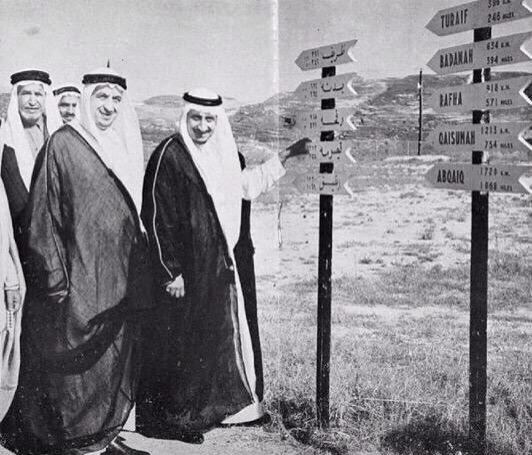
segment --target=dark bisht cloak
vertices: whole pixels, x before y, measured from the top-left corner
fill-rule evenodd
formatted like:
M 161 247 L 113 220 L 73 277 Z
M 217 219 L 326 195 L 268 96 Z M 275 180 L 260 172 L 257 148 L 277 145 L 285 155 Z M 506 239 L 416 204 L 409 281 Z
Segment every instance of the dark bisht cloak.
M 137 408 L 140 428 L 152 429 L 172 427 L 185 431 L 205 431 L 253 402 L 252 392 L 243 372 L 237 311 L 237 299 L 232 260 L 213 203 L 180 135 L 176 134 L 159 145 L 151 157 L 147 167 L 144 185 L 142 218 L 149 234 L 150 254 L 154 281 L 153 294 L 158 306 L 151 319 L 146 322 L 143 340 L 145 356 Z M 253 270 L 253 248 L 248 233 L 236 256 L 245 260 L 244 277 L 241 281 L 244 295 L 252 296 L 252 306 L 256 307 Z M 184 278 L 185 297 L 177 300 L 165 292 L 165 285 L 181 273 Z M 257 339 L 254 345 L 259 351 L 258 330 L 254 330 Z
M 254 358 L 255 373 L 256 379 L 256 393 L 260 401 L 263 401 L 264 388 L 262 358 L 258 322 L 257 306 L 256 285 L 254 265 L 254 248 L 251 236 L 250 216 L 251 214 L 251 202 L 247 200 L 242 200 L 241 226 L 239 239 L 234 249 L 234 255 L 240 280 L 245 305 L 246 317 L 250 333 Z M 243 170 L 245 167 L 245 160 L 243 155 L 239 154 L 240 162 Z
M 71 126 L 65 126 L 52 136 L 37 160 L 28 209 L 29 229 L 27 237 L 27 280 L 29 289 L 23 319 L 21 377 L 13 411 L 21 428 L 23 442 L 36 441 L 39 450 L 69 449 L 69 453 L 83 453 L 104 448 L 120 431 L 134 403 L 140 360 L 138 356 L 138 318 L 148 303 L 149 290 L 146 243 L 132 199 L 123 185 L 101 160 L 93 148 Z M 32 453 L 30 447 L 23 453 Z

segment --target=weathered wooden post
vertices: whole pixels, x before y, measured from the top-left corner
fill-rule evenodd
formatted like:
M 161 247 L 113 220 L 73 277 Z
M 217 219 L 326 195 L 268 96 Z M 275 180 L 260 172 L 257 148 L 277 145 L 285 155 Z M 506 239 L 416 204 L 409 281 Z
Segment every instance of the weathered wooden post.
M 320 194 L 319 225 L 318 292 L 317 327 L 317 352 L 316 397 L 317 421 L 318 426 L 325 429 L 329 428 L 329 388 L 331 332 L 331 290 L 333 211 L 333 195 L 350 193 L 346 182 L 341 182 L 345 176 L 337 175 L 335 165 L 340 168 L 355 162 L 345 141 L 335 141 L 335 131 L 355 129 L 351 119 L 352 113 L 349 109 L 336 109 L 335 96 L 355 94 L 351 84 L 355 74 L 345 74 L 336 76 L 336 65 L 351 62 L 350 50 L 355 46 L 357 40 L 351 40 L 302 52 L 295 63 L 303 70 L 322 68 L 322 79 L 304 82 L 296 89 L 306 100 L 321 100 L 321 111 L 306 112 L 296 117 L 296 125 L 311 135 L 319 132 L 320 142 L 308 145 L 309 155 L 320 166 L 315 171 L 296 180 L 296 185 L 301 191 Z
M 486 153 L 490 151 L 510 152 L 520 149 L 532 149 L 526 141 L 521 140 L 523 131 L 529 128 L 530 122 L 490 123 L 489 113 L 490 109 L 502 109 L 529 104 L 515 89 L 530 83 L 531 78 L 517 78 L 490 83 L 490 67 L 522 62 L 530 60 L 530 56 L 521 50 L 522 44 L 532 37 L 531 31 L 492 39 L 490 26 L 531 16 L 532 12 L 518 0 L 479 0 L 438 11 L 427 25 L 428 29 L 440 36 L 471 30 L 475 31 L 473 43 L 449 48 L 438 51 L 427 65 L 438 74 L 448 74 L 462 71 L 473 70 L 472 86 L 448 87 L 433 94 L 429 103 L 437 112 L 472 111 L 472 124 L 448 125 L 436 128 L 427 138 L 437 149 L 445 151 L 472 151 L 472 164 L 438 164 L 429 170 L 426 177 L 435 187 L 468 190 L 472 191 L 470 302 L 469 440 L 476 455 L 486 455 L 487 340 L 489 192 L 526 193 L 532 192 L 530 185 L 522 180 L 522 175 L 530 171 L 530 166 L 486 165 Z

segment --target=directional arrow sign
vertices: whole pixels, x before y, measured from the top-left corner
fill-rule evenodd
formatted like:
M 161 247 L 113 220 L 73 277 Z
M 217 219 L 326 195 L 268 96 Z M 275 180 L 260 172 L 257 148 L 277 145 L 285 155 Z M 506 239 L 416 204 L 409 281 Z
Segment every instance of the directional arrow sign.
M 436 127 L 428 136 L 426 142 L 442 152 L 483 150 L 488 151 L 513 152 L 519 150 L 532 150 L 532 145 L 523 138 L 523 133 L 532 126 L 530 122 L 503 122 L 501 123 L 477 124 L 456 124 L 458 125 L 447 124 Z
M 336 109 L 318 110 L 312 111 L 300 112 L 296 114 L 296 127 L 301 128 L 303 133 L 310 134 L 322 131 L 337 131 L 356 130 L 356 127 L 353 122 L 354 120 L 353 108 L 338 108 Z
M 528 61 L 531 59 L 531 55 L 523 48 L 523 44 L 532 36 L 532 32 L 525 32 L 496 38 L 480 42 L 467 44 L 443 49 L 436 52 L 427 65 L 438 74 L 448 74 L 475 69 L 505 65 Z
M 306 193 L 310 193 L 326 195 L 341 195 L 343 194 L 354 195 L 348 184 L 348 180 L 353 176 L 333 173 L 329 174 L 313 173 L 298 176 L 294 182 L 299 191 Z
M 300 96 L 306 101 L 317 101 L 324 98 L 334 98 L 339 96 L 344 97 L 351 95 L 356 95 L 356 92 L 351 84 L 359 77 L 356 73 L 347 73 L 336 76 L 318 79 L 304 82 L 299 85 L 295 91 L 296 94 Z
M 352 54 L 353 49 L 357 41 L 356 39 L 306 50 L 302 52 L 294 62 L 303 70 L 308 70 L 337 65 L 356 61 Z
M 442 36 L 474 29 L 487 26 L 491 26 L 532 16 L 532 0 L 478 0 L 472 2 L 444 9 L 437 12 L 427 25 L 426 28 L 438 35 Z
M 525 93 L 526 88 L 532 83 L 532 75 L 502 80 L 476 84 L 452 86 L 437 90 L 427 99 L 428 106 L 432 107 L 436 112 L 443 113 L 458 112 L 474 110 L 496 110 L 523 107 L 532 105 L 532 101 Z
M 319 163 L 324 162 L 332 162 L 342 166 L 348 166 L 357 163 L 351 154 L 352 147 L 345 141 L 323 141 L 325 142 L 311 143 L 307 145 L 311 160 Z
M 436 163 L 432 168 L 431 167 L 425 177 L 433 187 L 440 188 L 473 191 L 517 193 L 532 193 L 532 179 L 524 174 L 532 174 L 532 166 L 504 165 L 493 164 L 485 165 Z

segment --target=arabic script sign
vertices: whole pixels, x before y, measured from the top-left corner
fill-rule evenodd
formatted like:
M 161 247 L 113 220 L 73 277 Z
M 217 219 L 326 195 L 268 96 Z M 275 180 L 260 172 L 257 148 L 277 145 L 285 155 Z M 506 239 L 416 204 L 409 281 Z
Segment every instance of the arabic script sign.
M 352 54 L 353 49 L 358 40 L 355 39 L 347 41 L 306 50 L 299 55 L 295 62 L 301 70 L 308 70 L 337 65 L 356 61 Z
M 355 73 L 347 73 L 335 76 L 302 82 L 295 91 L 295 93 L 302 97 L 306 101 L 316 101 L 323 98 L 344 97 L 357 94 L 352 84 L 359 76 Z
M 335 109 L 332 109 L 316 111 L 307 111 L 296 113 L 296 127 L 300 128 L 304 133 L 310 134 L 321 131 L 339 131 L 356 130 L 354 113 L 352 108 L 339 108 Z

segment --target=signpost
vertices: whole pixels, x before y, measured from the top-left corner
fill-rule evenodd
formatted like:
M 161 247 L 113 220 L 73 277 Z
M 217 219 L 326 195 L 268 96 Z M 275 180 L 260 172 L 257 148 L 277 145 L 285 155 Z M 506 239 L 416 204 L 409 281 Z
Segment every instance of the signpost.
M 532 16 L 532 0 L 479 0 L 452 7 L 438 11 L 425 27 L 438 36 L 443 36 L 455 33 L 467 31 L 477 28 L 491 26 Z
M 309 143 L 307 147 L 311 160 L 319 163 L 324 162 L 331 162 L 336 163 L 338 166 L 347 167 L 357 162 L 351 154 L 352 148 L 346 141 L 338 140 L 339 141 L 334 141 L 315 143 Z
M 303 82 L 296 88 L 295 93 L 302 97 L 306 101 L 317 101 L 324 98 L 336 97 L 340 96 L 344 97 L 357 94 L 352 84 L 359 76 L 355 73 L 347 73 L 326 78 L 312 80 Z
M 356 61 L 352 53 L 353 49 L 357 42 L 357 40 L 355 39 L 316 48 L 306 50 L 300 53 L 295 62 L 300 69 L 305 71 L 307 70 L 331 67 L 342 64 Z
M 307 174 L 298 176 L 295 181 L 295 185 L 301 192 L 318 194 L 323 195 L 352 195 L 354 194 L 350 187 L 349 188 L 348 179 L 352 176 L 348 175 L 346 176 L 339 174 L 327 174 L 322 173 L 318 174 Z
M 300 112 L 296 114 L 296 127 L 300 128 L 304 134 L 310 134 L 322 131 L 341 131 L 356 130 L 356 126 L 354 124 L 353 110 L 350 108 L 335 108 L 325 110 Z
M 437 127 L 429 133 L 426 142 L 430 144 L 438 150 L 442 152 L 469 152 L 473 150 L 508 152 L 513 152 L 519 150 L 532 150 L 532 143 L 527 142 L 524 138 L 524 134 L 528 129 L 532 127 L 532 123 L 526 122 L 506 122 L 502 123 L 474 124 L 463 123 L 454 125 L 450 124 L 445 124 Z
M 331 271 L 332 251 L 333 195 L 352 194 L 347 183 L 345 174 L 336 172 L 337 168 L 355 162 L 350 153 L 350 148 L 344 141 L 335 141 L 335 131 L 356 130 L 353 120 L 352 111 L 348 108 L 336 108 L 335 96 L 343 96 L 356 93 L 351 84 L 355 74 L 336 75 L 336 65 L 355 61 L 352 52 L 357 40 L 350 40 L 339 43 L 306 50 L 301 53 L 295 62 L 302 70 L 306 70 L 322 68 L 322 79 L 303 82 L 297 89 L 307 101 L 321 100 L 321 110 L 303 113 L 296 115 L 296 126 L 308 135 L 314 135 L 319 133 L 320 141 L 308 145 L 311 159 L 319 165 L 319 171 L 297 177 L 295 184 L 303 192 L 320 194 L 319 225 L 318 292 L 317 339 L 316 406 L 318 427 L 326 429 L 329 425 L 329 383 L 331 328 Z
M 429 103 L 439 112 L 451 112 L 472 109 L 472 125 L 441 126 L 428 138 L 442 150 L 467 150 L 472 152 L 472 164 L 438 164 L 429 171 L 426 178 L 439 188 L 472 190 L 472 196 L 470 296 L 469 395 L 469 437 L 474 455 L 486 455 L 487 327 L 489 191 L 530 193 L 532 188 L 532 177 L 525 175 L 530 172 L 530 167 L 484 164 L 487 160 L 484 150 L 512 151 L 521 144 L 530 151 L 531 145 L 522 138 L 522 123 L 490 124 L 490 109 L 499 109 L 522 106 L 526 88 L 530 82 L 530 77 L 491 82 L 490 67 L 529 61 L 531 56 L 522 46 L 532 35 L 532 31 L 491 39 L 491 26 L 497 24 L 531 16 L 530 0 L 479 0 L 439 11 L 426 27 L 440 36 L 473 29 L 474 43 L 439 50 L 427 64 L 438 74 L 448 74 L 473 69 L 473 86 L 450 87 L 436 93 Z
M 428 171 L 425 177 L 431 185 L 437 188 L 458 190 L 492 192 L 517 193 L 528 194 L 532 193 L 532 171 L 532 166 L 505 165 L 493 164 L 486 165 L 438 163 Z
M 486 67 L 492 67 L 529 61 L 532 57 L 527 51 L 523 49 L 523 45 L 528 39 L 532 38 L 532 32 L 525 32 L 472 43 L 448 48 L 437 51 L 427 64 L 432 70 L 438 74 L 449 74 Z
M 532 106 L 532 101 L 525 91 L 532 83 L 532 76 L 522 76 L 503 80 L 486 82 L 477 84 L 453 86 L 439 89 L 432 93 L 428 100 L 428 106 L 440 113 L 444 113 L 461 112 L 470 110 L 481 109 L 499 110 Z

